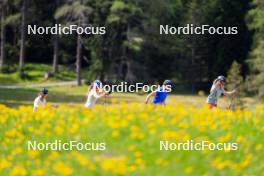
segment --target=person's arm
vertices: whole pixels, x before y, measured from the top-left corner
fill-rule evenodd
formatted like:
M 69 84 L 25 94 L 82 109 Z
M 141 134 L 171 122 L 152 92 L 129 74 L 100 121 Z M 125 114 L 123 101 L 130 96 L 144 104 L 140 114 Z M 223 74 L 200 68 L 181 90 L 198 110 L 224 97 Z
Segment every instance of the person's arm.
M 156 91 L 153 92 L 149 94 L 148 95 L 146 98 L 145 103 L 148 104 L 149 100 L 151 97 L 156 95 Z
M 231 91 L 224 91 L 223 95 L 224 93 L 224 96 L 231 96 L 237 91 L 235 90 Z
M 95 98 L 99 99 L 107 95 L 105 94 L 107 93 L 98 94 L 94 91 L 93 95 L 94 95 Z

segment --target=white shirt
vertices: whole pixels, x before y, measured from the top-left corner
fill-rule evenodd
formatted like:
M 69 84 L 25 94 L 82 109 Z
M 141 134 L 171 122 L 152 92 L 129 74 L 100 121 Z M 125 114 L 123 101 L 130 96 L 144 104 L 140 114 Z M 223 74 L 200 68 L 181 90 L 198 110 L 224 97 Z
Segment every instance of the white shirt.
M 213 85 L 210 92 L 211 92 L 207 99 L 207 103 L 212 104 L 217 104 L 218 97 L 222 96 L 224 94 L 225 90 L 222 88 L 216 88 L 216 86 L 214 83 Z
M 92 108 L 96 102 L 100 97 L 101 96 L 97 94 L 95 90 L 91 90 L 88 94 L 87 99 L 85 106 L 85 107 L 90 108 Z
M 41 99 L 41 96 L 39 96 L 34 100 L 33 111 L 34 113 L 38 108 L 40 105 L 43 106 L 47 105 L 46 104 L 46 99 Z

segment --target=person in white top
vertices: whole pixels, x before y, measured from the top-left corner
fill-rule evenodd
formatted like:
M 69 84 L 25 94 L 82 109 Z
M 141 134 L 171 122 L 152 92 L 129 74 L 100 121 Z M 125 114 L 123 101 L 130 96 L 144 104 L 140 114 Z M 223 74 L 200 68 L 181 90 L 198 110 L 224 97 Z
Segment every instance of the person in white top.
M 85 107 L 88 108 L 92 108 L 95 104 L 97 100 L 108 95 L 107 93 L 103 92 L 102 87 L 103 89 L 103 85 L 101 81 L 99 80 L 97 80 L 93 82 L 90 89 L 88 93 L 87 100 L 85 104 Z
M 218 76 L 218 78 L 214 81 L 210 91 L 210 93 L 206 101 L 206 102 L 209 106 L 210 109 L 212 109 L 216 107 L 217 107 L 217 101 L 219 97 L 224 96 L 233 96 L 231 95 L 235 94 L 236 90 L 231 91 L 227 91 L 224 89 L 225 81 L 226 83 L 226 78 L 223 76 Z
M 47 101 L 46 101 L 48 94 L 48 90 L 44 88 L 40 91 L 40 92 L 38 96 L 38 97 L 35 98 L 33 106 L 33 112 L 36 112 L 39 107 L 39 106 L 43 106 L 43 107 L 45 106 Z

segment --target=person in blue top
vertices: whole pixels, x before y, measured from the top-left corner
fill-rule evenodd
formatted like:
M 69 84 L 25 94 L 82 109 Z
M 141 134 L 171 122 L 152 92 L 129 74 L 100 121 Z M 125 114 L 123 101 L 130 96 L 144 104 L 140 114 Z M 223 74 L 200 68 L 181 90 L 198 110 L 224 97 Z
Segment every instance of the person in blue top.
M 218 76 L 217 79 L 215 79 L 211 88 L 210 93 L 206 101 L 206 102 L 209 106 L 210 109 L 212 109 L 216 107 L 217 107 L 217 101 L 219 97 L 224 96 L 232 96 L 236 91 L 237 90 L 229 91 L 231 92 L 225 91 L 224 87 L 226 80 L 227 79 L 223 76 Z
M 165 80 L 163 83 L 163 85 L 157 89 L 157 90 L 150 93 L 146 98 L 145 102 L 147 105 L 151 97 L 155 97 L 154 98 L 152 102 L 154 104 L 166 105 L 165 104 L 165 102 L 169 92 L 171 92 L 172 86 L 172 82 L 169 80 Z

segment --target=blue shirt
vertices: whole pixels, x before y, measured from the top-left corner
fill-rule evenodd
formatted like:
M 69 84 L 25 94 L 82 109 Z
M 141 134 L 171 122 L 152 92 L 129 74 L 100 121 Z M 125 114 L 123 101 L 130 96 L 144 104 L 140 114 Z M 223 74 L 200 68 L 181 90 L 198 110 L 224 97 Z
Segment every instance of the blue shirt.
M 160 88 L 156 91 L 156 95 L 153 100 L 153 104 L 161 104 L 165 102 L 165 101 L 167 97 L 168 93 L 169 92 L 165 91 L 162 87 Z

